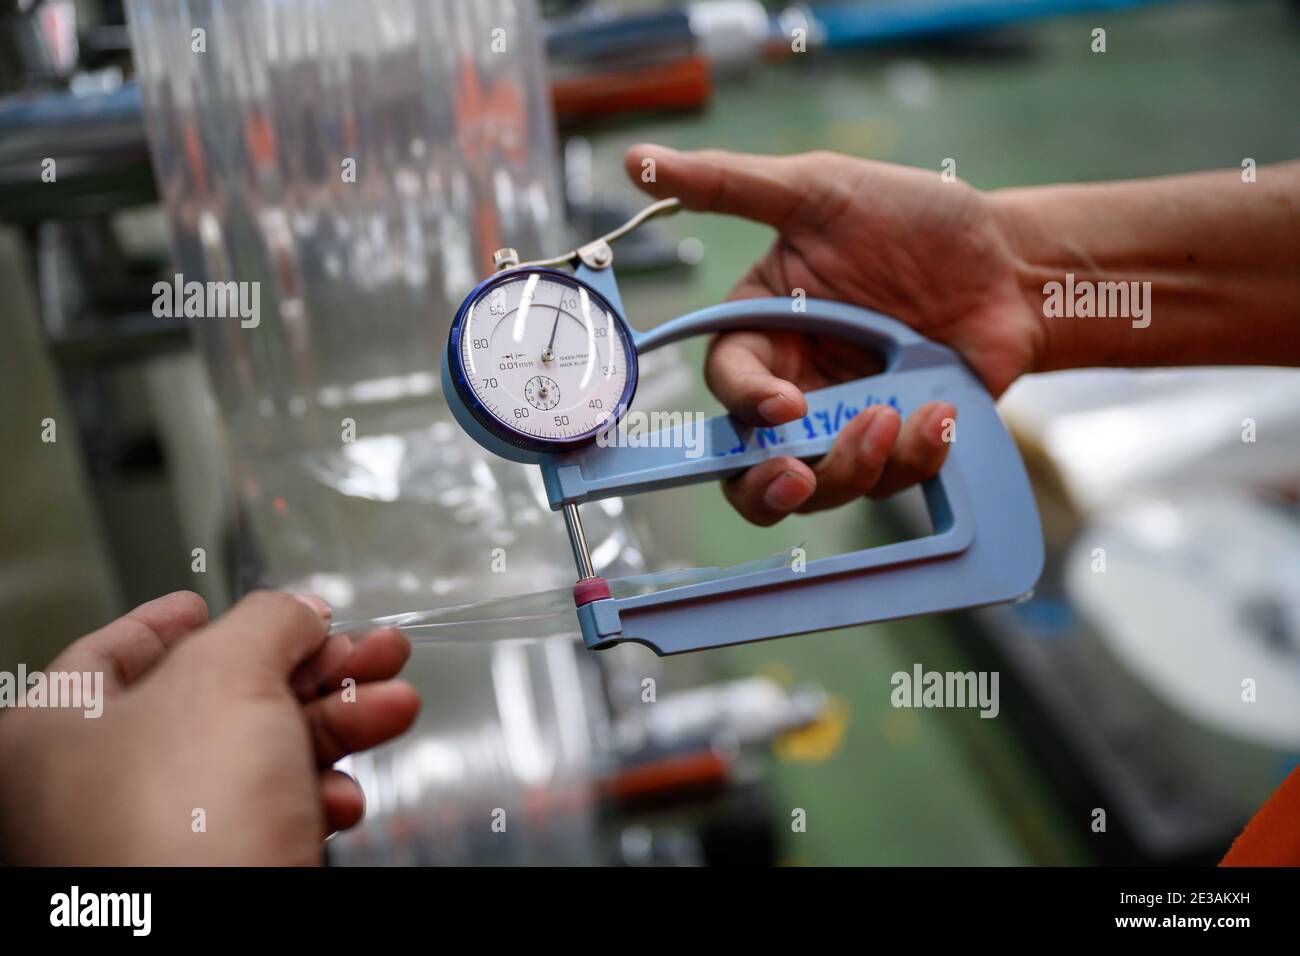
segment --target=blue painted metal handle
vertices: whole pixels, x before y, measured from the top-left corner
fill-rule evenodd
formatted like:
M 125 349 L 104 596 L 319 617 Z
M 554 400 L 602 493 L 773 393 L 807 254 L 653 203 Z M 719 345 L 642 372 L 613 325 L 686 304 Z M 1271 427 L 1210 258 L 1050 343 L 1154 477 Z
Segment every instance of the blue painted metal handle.
M 643 492 L 729 476 L 773 456 L 816 458 L 828 452 L 838 433 L 854 415 L 872 404 L 891 404 L 903 414 L 941 396 L 950 376 L 933 370 L 963 367 L 952 349 L 927 340 L 900 322 L 871 311 L 825 300 L 807 300 L 797 312 L 788 297 L 731 302 L 679 317 L 645 333 L 632 333 L 639 355 L 687 337 L 737 329 L 797 329 L 854 341 L 880 353 L 886 369 L 877 376 L 808 393 L 808 413 L 801 420 L 774 428 L 747 427 L 727 415 L 708 419 L 699 435 L 691 421 L 664 431 L 652 447 L 622 448 L 598 445 L 540 461 L 552 508 L 623 494 Z
M 604 441 L 561 456 L 523 451 L 497 439 L 473 419 L 449 381 L 448 358 L 443 356 L 444 393 L 458 422 L 483 446 L 512 460 L 540 465 L 551 507 L 726 477 L 777 455 L 811 459 L 826 453 L 845 424 L 870 404 L 889 403 L 905 416 L 930 400 L 945 400 L 959 409 L 955 439 L 939 475 L 922 485 L 932 524 L 931 534 L 912 540 L 628 597 L 595 599 L 576 609 L 587 647 L 601 648 L 624 641 L 641 642 L 663 655 L 1013 600 L 1031 590 L 1042 570 L 1043 546 L 1036 506 L 1024 468 L 986 390 L 954 351 L 881 314 L 835 302 L 808 300 L 799 312 L 788 298 L 730 302 L 675 319 L 647 332 L 631 332 L 639 355 L 691 336 L 738 329 L 791 329 L 847 339 L 874 349 L 885 360 L 883 373 L 808 393 L 808 415 L 778 428 L 749 428 L 724 415 L 707 420 L 700 431 L 687 433 L 688 423 L 658 432 L 653 441 L 628 444 Z M 597 290 L 623 318 L 623 309 L 613 271 L 583 268 L 576 275 Z
M 926 402 L 943 399 L 958 408 L 956 439 L 938 476 L 922 485 L 932 525 L 930 534 L 913 540 L 631 597 L 595 600 L 576 609 L 586 644 L 593 649 L 631 640 L 664 655 L 1017 599 L 1032 589 L 1042 570 L 1043 546 L 1035 501 L 1019 455 L 986 390 L 956 353 L 886 316 L 840 303 L 807 299 L 805 311 L 793 311 L 791 299 L 764 299 L 728 303 L 683 316 L 634 337 L 639 354 L 694 335 L 737 329 L 796 329 L 850 340 L 878 351 L 886 363 L 882 374 L 808 393 L 809 412 L 803 419 L 770 430 L 743 426 L 727 415 L 709 419 L 692 459 L 683 426 L 660 433 L 657 440 L 644 447 L 594 446 L 539 462 L 552 506 L 726 477 L 778 454 L 804 458 L 826 454 L 839 430 L 855 414 L 876 401 L 891 404 L 905 416 Z M 599 277 L 619 308 L 613 276 Z
M 698 335 L 737 329 L 791 329 L 852 339 L 873 348 L 885 356 L 890 367 L 905 358 L 911 365 L 950 351 L 926 339 L 904 324 L 879 313 L 841 303 L 818 299 L 769 298 L 728 302 L 681 316 L 646 332 L 633 332 L 638 351 L 643 354 L 670 343 Z

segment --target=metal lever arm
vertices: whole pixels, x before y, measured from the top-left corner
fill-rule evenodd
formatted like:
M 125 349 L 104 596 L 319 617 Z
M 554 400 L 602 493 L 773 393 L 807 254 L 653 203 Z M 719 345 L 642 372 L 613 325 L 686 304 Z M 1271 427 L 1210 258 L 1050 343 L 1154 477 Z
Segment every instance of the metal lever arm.
M 612 243 L 631 232 L 650 219 L 679 212 L 681 206 L 680 201 L 673 196 L 653 203 L 645 207 L 620 226 L 583 246 L 556 257 L 520 263 L 518 267 L 542 267 L 553 268 L 561 266 L 582 264 L 590 268 L 607 268 L 613 260 L 608 249 Z

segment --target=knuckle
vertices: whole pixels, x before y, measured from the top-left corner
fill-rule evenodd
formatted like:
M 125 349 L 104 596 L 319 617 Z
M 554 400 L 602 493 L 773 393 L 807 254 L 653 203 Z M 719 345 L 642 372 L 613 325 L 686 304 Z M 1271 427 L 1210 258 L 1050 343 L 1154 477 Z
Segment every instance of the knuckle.
M 767 527 L 779 520 L 781 516 L 774 513 L 762 505 L 758 489 L 724 485 L 724 496 L 733 509 L 745 520 L 759 527 Z
M 271 590 L 260 590 L 249 593 L 236 607 L 242 608 L 252 617 L 265 620 L 278 620 L 297 626 L 304 626 L 317 623 L 320 619 L 311 610 L 289 593 Z
M 198 617 L 205 619 L 209 616 L 210 610 L 206 600 L 199 594 L 191 590 L 181 590 L 174 593 L 190 606 L 190 610 Z
M 184 642 L 169 654 L 169 662 L 173 668 L 183 673 L 191 672 L 195 670 L 206 673 L 223 664 L 227 645 L 224 641 L 200 640 Z
M 861 464 L 859 474 L 859 478 L 865 492 L 866 487 L 876 483 L 881 471 L 887 464 L 894 450 L 890 445 L 872 444 L 861 451 Z
M 251 592 L 239 601 L 236 607 L 258 612 L 285 612 L 289 609 L 289 605 L 298 603 L 286 593 L 262 589 Z
M 903 464 L 909 478 L 914 481 L 919 481 L 928 476 L 937 466 L 943 450 L 923 439 L 912 444 L 908 449 Z

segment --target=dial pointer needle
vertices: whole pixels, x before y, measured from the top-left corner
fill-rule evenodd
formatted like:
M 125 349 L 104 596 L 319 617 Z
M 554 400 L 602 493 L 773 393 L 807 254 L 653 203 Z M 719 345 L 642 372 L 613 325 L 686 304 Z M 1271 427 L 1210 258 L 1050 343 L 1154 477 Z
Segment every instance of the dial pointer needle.
M 556 316 L 548 344 L 543 350 L 541 357 L 544 362 L 551 362 L 554 358 L 553 346 L 561 314 L 560 305 L 556 304 Z

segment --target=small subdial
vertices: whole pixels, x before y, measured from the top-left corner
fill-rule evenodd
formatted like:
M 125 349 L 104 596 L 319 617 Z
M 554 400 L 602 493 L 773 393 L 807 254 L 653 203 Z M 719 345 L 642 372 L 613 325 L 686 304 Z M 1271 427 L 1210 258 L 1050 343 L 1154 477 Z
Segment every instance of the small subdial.
M 525 396 L 528 402 L 536 409 L 545 411 L 555 408 L 560 399 L 560 390 L 558 384 L 550 377 L 539 375 L 529 379 L 525 386 Z

